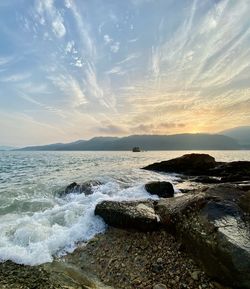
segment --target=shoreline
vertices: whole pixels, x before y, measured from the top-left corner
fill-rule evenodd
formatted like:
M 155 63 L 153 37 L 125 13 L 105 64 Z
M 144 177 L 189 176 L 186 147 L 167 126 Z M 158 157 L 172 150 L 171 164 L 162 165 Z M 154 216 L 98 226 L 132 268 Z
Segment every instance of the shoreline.
M 203 289 L 214 288 L 226 288 L 211 280 L 204 272 L 182 248 L 181 244 L 176 241 L 174 237 L 165 231 L 146 232 L 139 232 L 131 230 L 125 230 L 109 227 L 105 233 L 97 235 L 86 244 L 79 244 L 75 251 L 63 257 L 55 259 L 52 263 L 47 263 L 37 266 L 20 265 L 9 261 L 0 264 L 0 288 L 13 289 L 47 288 L 50 289 L 78 289 L 82 288 L 91 289 L 97 288 L 104 289 L 121 289 L 125 288 L 130 289 L 137 288 L 145 289 L 158 288 L 157 285 L 163 284 L 167 287 L 158 287 L 161 288 L 173 288 L 171 289 L 187 288 L 194 289 L 199 288 Z

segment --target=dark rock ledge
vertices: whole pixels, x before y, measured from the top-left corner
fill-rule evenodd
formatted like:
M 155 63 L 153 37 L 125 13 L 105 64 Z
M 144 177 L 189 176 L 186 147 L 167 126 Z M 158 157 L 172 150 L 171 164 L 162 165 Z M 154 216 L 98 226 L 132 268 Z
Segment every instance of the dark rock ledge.
M 157 171 L 162 172 L 172 172 L 196 177 L 193 181 L 208 183 L 217 183 L 246 182 L 250 182 L 250 162 L 248 161 L 221 162 L 217 162 L 213 157 L 207 154 L 187 154 L 180 157 L 173 159 L 157 163 L 151 164 L 142 169 Z

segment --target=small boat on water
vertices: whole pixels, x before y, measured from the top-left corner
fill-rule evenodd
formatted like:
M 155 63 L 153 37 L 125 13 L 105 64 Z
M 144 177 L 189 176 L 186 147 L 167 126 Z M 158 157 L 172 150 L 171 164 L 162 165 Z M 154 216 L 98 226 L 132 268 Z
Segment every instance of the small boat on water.
M 141 152 L 140 148 L 138 147 L 133 147 L 132 152 Z

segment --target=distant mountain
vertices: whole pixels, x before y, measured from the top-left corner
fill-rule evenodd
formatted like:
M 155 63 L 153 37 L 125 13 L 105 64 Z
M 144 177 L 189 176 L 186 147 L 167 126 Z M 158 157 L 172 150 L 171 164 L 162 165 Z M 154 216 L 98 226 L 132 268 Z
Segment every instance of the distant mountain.
M 139 147 L 144 150 L 220 150 L 241 149 L 241 147 L 235 139 L 226 136 L 207 134 L 177 134 L 175 135 L 134 135 L 120 138 L 116 137 L 96 137 L 89 140 L 82 140 L 71 143 L 63 144 L 62 143 L 40 146 L 27 147 L 20 149 L 27 151 L 56 151 L 60 150 L 73 151 L 78 151 L 82 150 L 86 151 L 90 150 L 95 151 L 113 151 L 132 150 L 133 147 Z
M 0 146 L 0 151 L 6 151 L 16 149 L 14 147 L 8 146 Z
M 250 149 L 250 126 L 240 126 L 242 127 L 238 127 L 222 131 L 220 134 L 233 138 L 237 140 L 239 144 L 244 145 L 242 146 L 247 145 Z

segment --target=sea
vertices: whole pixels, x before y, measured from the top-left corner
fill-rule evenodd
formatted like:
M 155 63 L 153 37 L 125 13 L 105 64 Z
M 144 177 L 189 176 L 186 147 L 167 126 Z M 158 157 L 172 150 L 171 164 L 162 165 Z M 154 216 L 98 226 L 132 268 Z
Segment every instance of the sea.
M 96 204 L 104 200 L 122 200 L 157 199 L 157 196 L 148 195 L 144 187 L 147 182 L 154 181 L 169 181 L 173 183 L 176 195 L 180 195 L 180 186 L 189 185 L 180 183 L 180 176 L 174 174 L 158 173 L 144 170 L 140 168 L 152 163 L 178 157 L 190 151 L 149 151 L 134 153 L 129 151 L 105 152 L 80 151 L 74 152 L 36 152 L 14 151 L 1 151 L 0 156 L 0 262 L 10 260 L 16 263 L 30 265 L 36 265 L 48 262 L 52 262 L 55 257 L 61 256 L 73 251 L 79 243 L 87 242 L 97 234 L 105 231 L 106 226 L 102 219 L 94 215 L 94 211 Z M 217 161 L 228 161 L 245 160 L 250 161 L 250 151 L 206 151 L 200 152 L 194 151 L 198 153 L 207 153 L 215 157 Z M 81 183 L 90 180 L 98 180 L 101 184 L 94 187 L 92 195 L 72 193 L 64 196 L 60 195 L 71 182 Z

